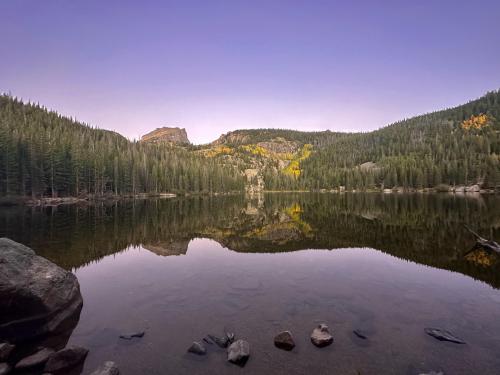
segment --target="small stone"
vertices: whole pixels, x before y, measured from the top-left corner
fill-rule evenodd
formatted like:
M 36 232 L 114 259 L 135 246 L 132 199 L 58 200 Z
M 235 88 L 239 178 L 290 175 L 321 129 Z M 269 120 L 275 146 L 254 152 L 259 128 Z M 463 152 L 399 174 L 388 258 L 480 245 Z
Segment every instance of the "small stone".
M 328 326 L 325 324 L 321 324 L 316 328 L 314 329 L 311 335 L 311 339 L 312 343 L 318 347 L 324 347 L 329 345 L 333 343 L 333 338 L 332 336 L 329 332 Z
M 30 368 L 37 367 L 44 365 L 49 359 L 52 354 L 53 356 L 54 350 L 47 348 L 43 348 L 35 353 L 23 359 L 16 364 L 15 369 L 18 370 L 26 369 Z
M 74 346 L 59 351 L 51 355 L 44 368 L 44 372 L 49 373 L 65 373 L 69 369 L 75 367 L 83 362 L 88 354 L 88 350 L 84 348 L 80 347 Z
M 295 343 L 293 339 L 292 335 L 290 331 L 284 331 L 277 334 L 274 339 L 274 343 L 276 347 L 289 351 L 293 349 L 295 347 Z
M 0 375 L 6 375 L 10 373 L 11 371 L 11 366 L 9 364 L 5 363 L 0 363 Z
M 119 336 L 121 339 L 130 340 L 133 338 L 142 338 L 145 334 L 145 332 L 144 331 L 141 331 L 132 333 L 126 334 L 124 334 Z
M 236 364 L 242 367 L 245 365 L 250 355 L 250 346 L 248 342 L 240 339 L 236 341 L 229 346 L 227 350 L 227 360 L 232 363 Z
M 12 351 L 14 350 L 15 346 L 8 343 L 0 343 L 0 362 L 7 361 Z
M 206 349 L 203 344 L 202 344 L 199 342 L 193 342 L 193 344 L 188 348 L 188 352 L 193 353 L 199 355 L 205 355 L 206 353 Z
M 97 369 L 89 375 L 119 375 L 120 373 L 118 368 L 115 363 L 111 361 L 107 361 Z

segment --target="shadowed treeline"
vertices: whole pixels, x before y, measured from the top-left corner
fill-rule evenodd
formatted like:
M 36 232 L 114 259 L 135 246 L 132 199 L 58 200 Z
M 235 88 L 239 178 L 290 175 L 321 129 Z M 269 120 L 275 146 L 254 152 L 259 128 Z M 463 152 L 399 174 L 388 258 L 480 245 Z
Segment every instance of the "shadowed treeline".
M 210 197 L 124 201 L 108 205 L 104 204 L 83 207 L 63 206 L 42 209 L 38 208 L 14 207 L 0 211 L 0 236 L 6 236 L 32 247 L 40 254 L 68 269 L 77 268 L 132 246 L 141 246 L 161 256 L 185 254 L 190 240 L 198 237 L 211 238 L 233 251 L 270 253 L 310 249 L 330 249 L 356 247 L 371 247 L 403 259 L 435 267 L 456 271 L 486 282 L 495 287 L 500 287 L 500 260 L 494 256 L 481 254 L 465 259 L 463 254 L 473 246 L 475 240 L 463 225 L 467 224 L 488 238 L 500 239 L 500 200 L 497 196 L 428 194 L 280 194 L 270 194 L 249 200 L 242 196 Z

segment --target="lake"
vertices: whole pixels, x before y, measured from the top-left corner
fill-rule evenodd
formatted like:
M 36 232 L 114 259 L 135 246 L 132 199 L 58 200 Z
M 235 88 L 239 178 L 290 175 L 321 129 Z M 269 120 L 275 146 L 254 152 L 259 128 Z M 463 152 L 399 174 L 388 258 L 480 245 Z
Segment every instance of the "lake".
M 84 375 L 106 360 L 115 360 L 123 374 L 418 374 L 433 370 L 451 374 L 500 374 L 500 258 L 480 251 L 468 253 L 476 241 L 463 224 L 489 238 L 500 240 L 500 197 L 491 195 L 411 194 L 297 194 L 271 193 L 249 199 L 242 196 L 173 198 L 127 201 L 83 207 L 67 206 L 40 208 L 17 207 L 0 209 L 0 234 L 31 247 L 40 255 L 75 273 L 80 283 L 85 306 L 68 343 L 90 348 Z M 251 357 L 243 369 L 227 362 L 225 351 L 207 343 L 208 355 L 198 356 L 185 352 L 193 341 L 199 341 L 208 334 L 222 335 L 226 330 L 251 343 Z M 327 323 L 335 339 L 331 346 L 320 349 L 310 343 L 311 330 L 319 323 Z M 425 334 L 426 326 L 447 329 L 465 341 L 465 345 L 439 341 Z M 291 353 L 274 348 L 273 335 L 283 330 L 291 330 L 297 345 Z M 118 338 L 121 333 L 146 331 L 144 338 L 127 341 Z M 363 340 L 352 333 L 354 329 L 363 331 L 369 339 Z

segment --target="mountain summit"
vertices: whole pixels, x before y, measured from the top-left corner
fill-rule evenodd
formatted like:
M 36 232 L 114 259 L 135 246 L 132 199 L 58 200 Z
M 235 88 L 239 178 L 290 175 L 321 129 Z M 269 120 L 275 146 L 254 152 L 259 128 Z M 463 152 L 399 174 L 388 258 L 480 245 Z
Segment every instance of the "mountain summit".
M 163 128 L 158 128 L 153 131 L 148 133 L 141 137 L 142 142 L 156 143 L 161 142 L 168 142 L 178 144 L 190 144 L 185 128 L 173 127 L 161 127 Z

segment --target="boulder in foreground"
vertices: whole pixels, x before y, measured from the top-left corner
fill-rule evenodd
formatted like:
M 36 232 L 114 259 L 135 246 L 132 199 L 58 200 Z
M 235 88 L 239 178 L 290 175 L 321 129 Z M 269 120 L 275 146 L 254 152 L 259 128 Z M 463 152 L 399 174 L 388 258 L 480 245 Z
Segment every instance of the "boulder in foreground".
M 49 359 L 45 366 L 44 371 L 45 373 L 56 374 L 65 374 L 71 369 L 83 363 L 88 353 L 87 349 L 80 347 L 75 346 L 63 349 L 53 354 Z
M 74 323 L 75 317 L 78 318 L 83 304 L 79 284 L 75 276 L 46 259 L 36 255 L 30 248 L 6 238 L 0 238 L 0 299 L 2 303 L 2 308 L 0 312 L 0 340 L 6 340 L 12 343 L 22 342 L 38 338 L 44 335 L 56 333 L 66 330 L 68 321 Z

